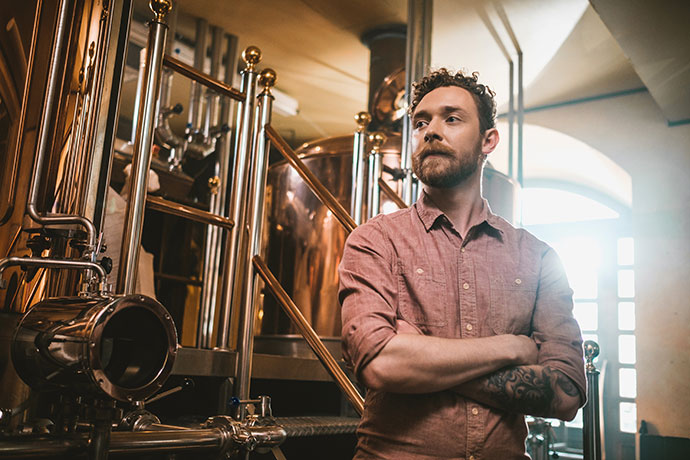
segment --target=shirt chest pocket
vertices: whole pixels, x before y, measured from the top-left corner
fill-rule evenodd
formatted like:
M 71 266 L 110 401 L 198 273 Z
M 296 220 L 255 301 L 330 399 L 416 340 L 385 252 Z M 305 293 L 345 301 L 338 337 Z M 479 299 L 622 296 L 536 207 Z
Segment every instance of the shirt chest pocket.
M 405 266 L 399 262 L 398 267 L 398 297 L 399 301 L 398 310 L 401 317 L 407 321 L 422 326 L 445 327 L 448 323 L 448 313 L 447 309 L 448 295 L 444 278 L 432 276 L 431 270 L 425 266 Z
M 537 281 L 526 276 L 517 274 L 515 276 L 509 275 L 502 275 L 491 279 L 490 286 L 490 309 L 489 322 L 494 333 L 499 334 L 529 335 L 531 331 L 531 322 L 536 299 L 537 287 Z

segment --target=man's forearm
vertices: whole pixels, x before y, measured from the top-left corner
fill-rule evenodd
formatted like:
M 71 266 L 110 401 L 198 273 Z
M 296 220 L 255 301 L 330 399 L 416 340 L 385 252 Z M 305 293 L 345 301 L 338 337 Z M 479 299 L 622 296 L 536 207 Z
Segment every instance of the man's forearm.
M 524 336 L 505 335 L 470 339 L 451 339 L 408 333 L 400 333 L 390 340 L 374 359 L 363 368 L 360 374 L 364 384 L 369 388 L 401 393 L 427 393 L 446 390 L 493 372 L 506 366 L 518 365 L 536 362 L 536 347 L 531 339 Z
M 581 403 L 578 389 L 566 375 L 559 371 L 543 365 L 530 365 L 505 368 L 458 386 L 455 391 L 469 398 L 492 407 L 506 411 L 537 416 L 553 417 L 570 420 L 574 417 Z

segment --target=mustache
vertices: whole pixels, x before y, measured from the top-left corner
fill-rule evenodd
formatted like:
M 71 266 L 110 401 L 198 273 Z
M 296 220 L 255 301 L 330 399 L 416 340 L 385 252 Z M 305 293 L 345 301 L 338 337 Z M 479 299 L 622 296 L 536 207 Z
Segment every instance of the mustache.
M 435 155 L 453 157 L 455 156 L 454 152 L 449 148 L 445 146 L 441 145 L 430 146 L 428 145 L 421 150 L 418 156 L 419 160 L 422 160 L 431 155 Z

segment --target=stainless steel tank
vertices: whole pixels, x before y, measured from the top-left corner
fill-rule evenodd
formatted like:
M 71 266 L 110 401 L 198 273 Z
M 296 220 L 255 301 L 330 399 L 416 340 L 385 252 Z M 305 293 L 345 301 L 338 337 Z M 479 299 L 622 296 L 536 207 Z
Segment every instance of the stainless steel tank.
M 296 172 L 284 161 L 269 167 L 266 203 L 267 222 L 264 228 L 263 245 L 268 265 L 318 334 L 336 356 L 340 356 L 340 334 L 341 330 L 340 309 L 337 296 L 338 288 L 338 268 L 347 234 L 340 224 L 304 183 Z M 319 140 L 303 145 L 297 152 L 306 165 L 347 210 L 350 205 L 353 135 L 347 135 Z M 297 356 L 311 356 L 310 351 L 270 293 L 265 293 L 257 310 L 259 326 L 254 349 L 260 353 L 273 353 Z M 517 219 L 517 182 L 486 164 L 483 182 L 483 192 L 495 213 L 514 223 Z M 401 137 L 397 134 L 391 134 L 382 148 L 384 165 L 393 169 L 400 167 Z M 383 193 L 381 198 L 383 212 L 398 209 Z M 382 177 L 396 191 L 399 185 L 388 171 Z

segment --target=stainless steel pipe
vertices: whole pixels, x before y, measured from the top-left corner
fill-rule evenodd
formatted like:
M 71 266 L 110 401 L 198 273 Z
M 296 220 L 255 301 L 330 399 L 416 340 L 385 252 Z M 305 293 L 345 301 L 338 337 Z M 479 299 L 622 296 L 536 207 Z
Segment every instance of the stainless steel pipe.
M 380 205 L 381 201 L 380 196 L 381 191 L 379 184 L 382 172 L 382 157 L 381 148 L 387 137 L 381 132 L 376 132 L 369 135 L 369 140 L 372 146 L 369 156 L 369 173 L 368 194 L 369 198 L 368 203 L 368 219 L 372 218 L 380 213 Z
M 94 262 L 78 260 L 65 260 L 42 258 L 14 257 L 8 257 L 0 260 L 0 288 L 5 283 L 1 278 L 3 271 L 10 266 L 31 267 L 56 268 L 69 269 L 81 269 L 92 270 L 96 272 L 99 278 L 100 283 L 105 283 L 107 276 L 105 269 L 100 265 Z
M 243 296 L 244 300 L 238 339 L 239 343 L 236 379 L 236 396 L 242 399 L 248 399 L 250 395 L 250 386 L 254 339 L 254 325 L 255 309 L 258 302 L 259 290 L 259 279 L 255 274 L 250 258 L 260 253 L 263 233 L 264 205 L 269 154 L 270 144 L 266 135 L 266 128 L 271 123 L 273 96 L 270 89 L 275 85 L 276 75 L 272 69 L 266 69 L 261 72 L 258 84 L 264 88 L 259 96 L 260 108 L 259 126 L 254 128 L 257 135 L 254 163 L 250 192 L 251 196 L 250 232 L 249 230 L 250 245 L 247 263 L 247 272 Z M 246 406 L 240 406 L 240 420 L 244 420 Z
M 260 256 L 254 256 L 252 260 L 255 268 L 286 313 L 298 328 L 310 347 L 351 403 L 360 416 L 363 412 L 364 406 L 364 400 L 357 389 L 344 372 L 304 317 L 299 309 L 288 295 Z
M 117 284 L 117 292 L 123 294 L 132 294 L 135 289 L 147 191 L 148 176 L 152 155 L 153 134 L 155 127 L 156 104 L 159 94 L 162 71 L 162 66 L 167 30 L 167 26 L 163 21 L 171 6 L 170 0 L 150 0 L 149 5 L 156 16 L 149 24 L 149 33 L 147 47 L 147 63 L 144 83 L 140 97 L 141 101 L 132 162 L 131 190 L 127 205 L 127 216 L 123 230 L 123 237 Z
M 226 251 L 226 261 L 219 327 L 217 338 L 217 347 L 221 349 L 230 349 L 231 314 L 234 308 L 241 306 L 241 299 L 236 298 L 243 285 L 246 268 L 245 259 L 242 255 L 247 250 L 248 240 L 246 221 L 247 200 L 252 150 L 252 145 L 254 138 L 252 133 L 256 94 L 256 83 L 258 75 L 255 66 L 261 61 L 261 52 L 257 47 L 251 46 L 244 50 L 242 56 L 246 64 L 243 74 L 242 92 L 246 95 L 238 114 L 241 118 L 238 125 L 238 134 L 234 168 L 234 174 L 231 195 L 232 218 L 236 225 L 231 232 Z
M 383 179 L 384 178 L 379 177 L 378 184 L 380 191 L 384 193 L 388 198 L 396 204 L 399 209 L 404 209 L 408 207 L 406 203 L 402 199 Z
M 359 112 L 355 117 L 357 128 L 354 135 L 353 147 L 352 170 L 351 203 L 351 215 L 357 225 L 362 224 L 364 183 L 365 149 L 366 131 L 367 127 L 371 121 L 371 115 L 367 112 Z
M 405 93 L 406 107 L 410 106 L 412 98 L 412 83 L 423 77 L 430 65 L 431 43 L 432 10 L 433 4 L 432 0 L 408 0 L 408 19 L 406 43 L 405 82 Z M 405 113 L 403 120 L 401 162 L 401 168 L 405 174 L 403 181 L 403 200 L 409 205 L 416 201 L 416 196 L 413 192 L 413 176 L 411 166 L 411 139 L 412 129 L 409 114 Z
M 584 350 L 586 361 L 587 389 L 587 402 L 583 409 L 583 448 L 584 460 L 601 460 L 602 456 L 602 447 L 600 425 L 599 386 L 599 373 L 592 361 L 599 355 L 600 350 L 598 344 L 593 341 L 589 340 L 584 342 Z
M 70 29 L 70 24 L 74 10 L 74 0 L 61 0 L 58 11 L 58 20 L 48 73 L 47 87 L 43 102 L 43 109 L 38 133 L 37 148 L 26 211 L 32 220 L 39 224 L 46 226 L 53 225 L 76 224 L 85 228 L 87 233 L 87 252 L 94 263 L 97 255 L 97 232 L 93 223 L 84 217 L 76 215 L 42 215 L 37 208 L 39 196 L 39 187 L 44 165 L 44 158 L 50 147 L 50 132 L 54 127 L 56 107 L 60 95 L 61 77 L 59 68 L 67 52 Z

